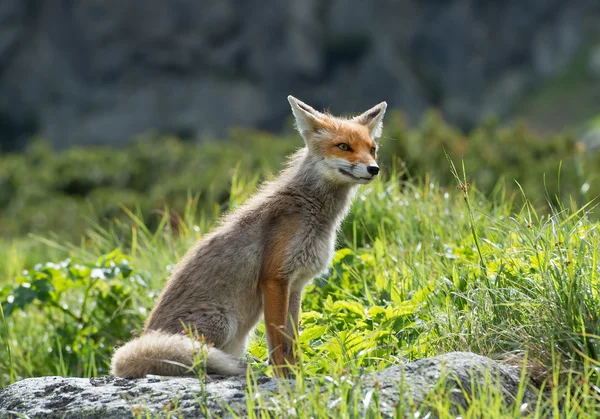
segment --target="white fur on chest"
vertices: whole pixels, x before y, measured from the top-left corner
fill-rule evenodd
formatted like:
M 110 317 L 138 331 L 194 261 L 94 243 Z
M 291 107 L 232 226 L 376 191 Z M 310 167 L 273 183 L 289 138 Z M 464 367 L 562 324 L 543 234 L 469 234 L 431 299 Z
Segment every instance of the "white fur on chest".
M 326 270 L 334 254 L 336 234 L 335 229 L 331 229 L 331 231 L 323 231 L 310 240 L 298 240 L 299 247 L 295 249 L 295 255 L 290 255 L 292 272 L 291 284 L 293 288 L 301 288 L 311 279 L 317 276 Z
M 293 287 L 298 289 L 304 286 L 306 282 L 325 271 L 333 258 L 337 232 L 343 219 L 349 210 L 351 202 L 357 188 L 353 187 L 348 190 L 348 195 L 340 200 L 328 214 L 316 214 L 312 213 L 304 218 L 304 225 L 297 233 L 289 250 L 287 264 L 288 271 L 291 275 L 291 282 Z

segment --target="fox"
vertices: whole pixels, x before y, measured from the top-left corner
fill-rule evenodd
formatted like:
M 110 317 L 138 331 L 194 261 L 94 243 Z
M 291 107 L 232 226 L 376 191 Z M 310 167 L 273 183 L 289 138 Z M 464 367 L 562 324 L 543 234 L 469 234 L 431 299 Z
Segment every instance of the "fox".
M 286 376 L 299 359 L 293 344 L 297 340 L 303 289 L 310 280 L 326 272 L 334 254 L 337 234 L 359 186 L 373 182 L 381 171 L 377 161 L 378 143 L 387 106 L 385 101 L 354 117 L 336 117 L 325 111 L 321 112 L 290 95 L 288 99 L 295 121 L 295 126 L 305 144 L 289 157 L 287 164 L 274 179 L 264 182 L 253 196 L 227 214 L 189 249 L 173 270 L 146 322 L 142 333 L 114 351 L 111 361 L 111 375 L 127 378 L 138 378 L 148 375 L 175 376 L 190 375 L 197 366 L 199 354 L 203 357 L 202 368 L 207 374 L 244 375 L 250 366 L 243 360 L 248 338 L 258 322 L 264 318 L 269 363 L 277 375 Z

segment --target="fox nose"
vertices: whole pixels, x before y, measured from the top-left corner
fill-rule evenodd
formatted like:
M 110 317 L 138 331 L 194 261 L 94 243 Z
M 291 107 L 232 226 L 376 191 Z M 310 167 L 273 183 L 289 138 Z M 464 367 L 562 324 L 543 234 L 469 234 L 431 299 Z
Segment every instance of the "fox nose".
M 379 173 L 380 169 L 379 167 L 374 165 L 371 165 L 367 167 L 367 172 L 373 176 L 375 176 Z

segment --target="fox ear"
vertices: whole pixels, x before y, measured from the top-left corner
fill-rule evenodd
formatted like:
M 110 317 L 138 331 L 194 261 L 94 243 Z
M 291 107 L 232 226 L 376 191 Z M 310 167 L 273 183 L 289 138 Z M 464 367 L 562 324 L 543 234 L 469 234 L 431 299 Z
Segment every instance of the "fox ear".
M 382 124 L 384 115 L 387 108 L 387 103 L 384 101 L 363 113 L 353 118 L 352 120 L 365 126 L 369 129 L 372 138 L 377 138 L 381 136 L 382 130 Z
M 325 116 L 310 106 L 290 95 L 287 98 L 291 106 L 295 119 L 297 128 L 301 135 L 303 135 L 318 130 L 322 125 L 322 121 Z

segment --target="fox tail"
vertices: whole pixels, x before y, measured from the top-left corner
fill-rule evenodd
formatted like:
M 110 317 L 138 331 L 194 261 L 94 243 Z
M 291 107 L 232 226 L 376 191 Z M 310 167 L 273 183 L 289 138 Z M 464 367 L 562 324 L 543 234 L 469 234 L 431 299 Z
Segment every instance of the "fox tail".
M 195 365 L 199 355 L 204 355 L 203 362 L 206 372 L 224 375 L 240 375 L 246 372 L 246 364 L 229 354 L 218 349 L 196 341 L 185 335 L 170 334 L 158 331 L 150 331 L 120 347 L 114 352 L 111 363 L 111 374 L 118 377 L 139 378 L 151 374 L 167 376 L 193 375 Z

